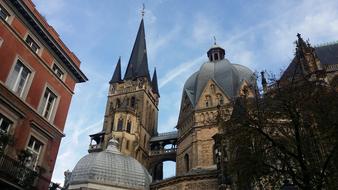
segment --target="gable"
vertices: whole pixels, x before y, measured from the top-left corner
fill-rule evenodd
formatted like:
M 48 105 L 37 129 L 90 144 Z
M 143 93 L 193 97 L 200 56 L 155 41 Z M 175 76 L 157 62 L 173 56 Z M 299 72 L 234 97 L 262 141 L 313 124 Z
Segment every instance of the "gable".
M 196 100 L 195 110 L 196 109 L 201 109 L 211 107 L 215 107 L 218 105 L 226 104 L 230 102 L 230 99 L 222 89 L 214 80 L 211 79 L 210 78 L 204 87 L 200 96 L 198 100 Z

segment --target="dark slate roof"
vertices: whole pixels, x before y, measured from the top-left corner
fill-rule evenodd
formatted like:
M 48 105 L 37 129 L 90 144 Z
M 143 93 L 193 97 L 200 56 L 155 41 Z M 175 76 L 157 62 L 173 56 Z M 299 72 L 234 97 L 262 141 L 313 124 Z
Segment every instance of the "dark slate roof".
M 222 60 L 216 61 L 206 62 L 201 66 L 200 70 L 191 75 L 185 83 L 184 87 L 184 91 L 187 95 L 192 104 L 194 107 L 197 103 L 208 81 L 209 80 L 213 80 L 218 86 L 229 98 L 233 98 L 238 96 L 240 88 L 244 81 L 247 81 L 250 85 L 255 85 L 255 81 L 253 77 L 254 73 L 248 68 L 244 66 L 230 63 L 226 58 Z
M 319 59 L 321 64 L 325 67 L 327 65 L 338 64 L 338 43 L 333 44 L 315 47 L 315 52 Z M 294 57 L 292 61 L 284 72 L 281 78 L 282 80 L 296 75 L 301 74 L 302 71 L 300 66 L 301 65 L 297 64 L 296 57 Z
M 156 68 L 155 67 L 154 71 L 151 83 L 152 88 L 153 92 L 157 94 L 159 96 L 160 96 L 159 93 L 158 87 L 157 76 Z
M 121 76 L 121 58 L 119 58 L 117 63 L 115 69 L 114 73 L 109 83 L 112 84 L 112 83 L 116 83 L 122 81 Z
M 317 55 L 320 60 L 320 62 L 324 65 L 338 64 L 338 43 L 334 43 L 336 44 L 332 44 L 323 46 L 315 47 L 315 51 Z
M 148 64 L 146 46 L 145 35 L 144 26 L 144 22 L 142 18 L 139 28 L 135 42 L 132 51 L 128 64 L 126 72 L 124 76 L 124 79 L 133 79 L 139 77 L 147 77 L 148 81 L 150 81 L 150 76 L 148 68 Z

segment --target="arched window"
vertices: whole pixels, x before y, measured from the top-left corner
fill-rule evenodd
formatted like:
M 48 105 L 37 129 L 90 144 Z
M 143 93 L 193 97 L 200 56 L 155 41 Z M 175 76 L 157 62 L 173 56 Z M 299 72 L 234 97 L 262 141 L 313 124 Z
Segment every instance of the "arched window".
M 116 108 L 120 108 L 121 104 L 121 103 L 120 99 L 117 99 L 116 102 Z
M 214 59 L 215 61 L 219 60 L 219 58 L 218 53 L 215 53 L 214 55 Z
M 121 118 L 119 118 L 117 126 L 117 131 L 122 131 L 123 129 L 123 119 Z
M 131 131 L 131 122 L 132 121 L 128 120 L 127 125 L 127 132 L 130 133 Z
M 185 154 L 184 159 L 184 161 L 186 172 L 188 172 L 190 168 L 189 165 L 189 155 L 187 154 Z
M 206 95 L 205 104 L 206 107 L 208 107 L 212 106 L 211 96 L 210 95 Z
M 222 95 L 221 94 L 217 94 L 218 102 L 219 100 L 219 105 L 223 105 L 224 103 L 224 99 Z
M 210 87 L 211 92 L 214 93 L 215 93 L 216 89 L 215 90 L 215 85 L 213 84 L 211 84 Z
M 132 97 L 131 100 L 130 105 L 133 109 L 135 106 L 136 101 L 135 97 Z

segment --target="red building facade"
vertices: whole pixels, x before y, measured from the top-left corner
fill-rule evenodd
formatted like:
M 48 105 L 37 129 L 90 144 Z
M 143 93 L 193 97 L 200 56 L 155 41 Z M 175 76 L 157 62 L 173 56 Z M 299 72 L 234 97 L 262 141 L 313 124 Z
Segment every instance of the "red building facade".
M 76 83 L 84 82 L 88 79 L 79 68 L 81 62 L 63 43 L 56 32 L 37 11 L 31 0 L 0 0 L 0 187 L 6 187 L 10 189 L 48 189 L 61 140 L 66 119 L 74 89 Z

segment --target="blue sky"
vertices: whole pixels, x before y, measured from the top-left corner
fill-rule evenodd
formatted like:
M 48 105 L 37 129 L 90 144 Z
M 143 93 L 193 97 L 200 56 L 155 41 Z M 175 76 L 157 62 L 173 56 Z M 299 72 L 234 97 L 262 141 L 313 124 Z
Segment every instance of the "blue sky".
M 102 127 L 105 106 L 107 99 L 108 82 L 112 76 L 118 57 L 122 56 L 122 69 L 124 73 L 132 48 L 140 21 L 142 4 L 145 3 L 145 26 L 149 66 L 151 74 L 156 65 L 159 81 L 160 93 L 159 132 L 173 131 L 178 118 L 182 86 L 186 79 L 201 66 L 203 62 L 207 60 L 206 53 L 213 42 L 213 36 L 217 37 L 217 43 L 225 49 L 227 59 L 234 63 L 245 65 L 255 71 L 267 70 L 277 74 L 284 69 L 293 57 L 294 47 L 297 32 L 301 33 L 304 39 L 310 39 L 310 43 L 316 45 L 338 40 L 338 1 L 332 0 L 319 1 L 311 0 L 285 0 L 281 1 L 273 0 L 269 1 L 261 0 L 250 1 L 244 0 L 212 0 L 208 1 L 196 0 L 183 1 L 179 0 L 99 0 L 33 0 L 38 10 L 56 30 L 65 43 L 82 61 L 81 68 L 88 77 L 90 81 L 77 85 L 67 120 L 65 130 L 66 136 L 63 140 L 60 148 L 53 176 L 53 181 L 63 183 L 63 172 L 68 169 L 72 170 L 79 159 L 87 153 L 89 142 L 88 135 L 100 131 Z M 166 175 L 172 175 L 172 165 L 168 165 Z

